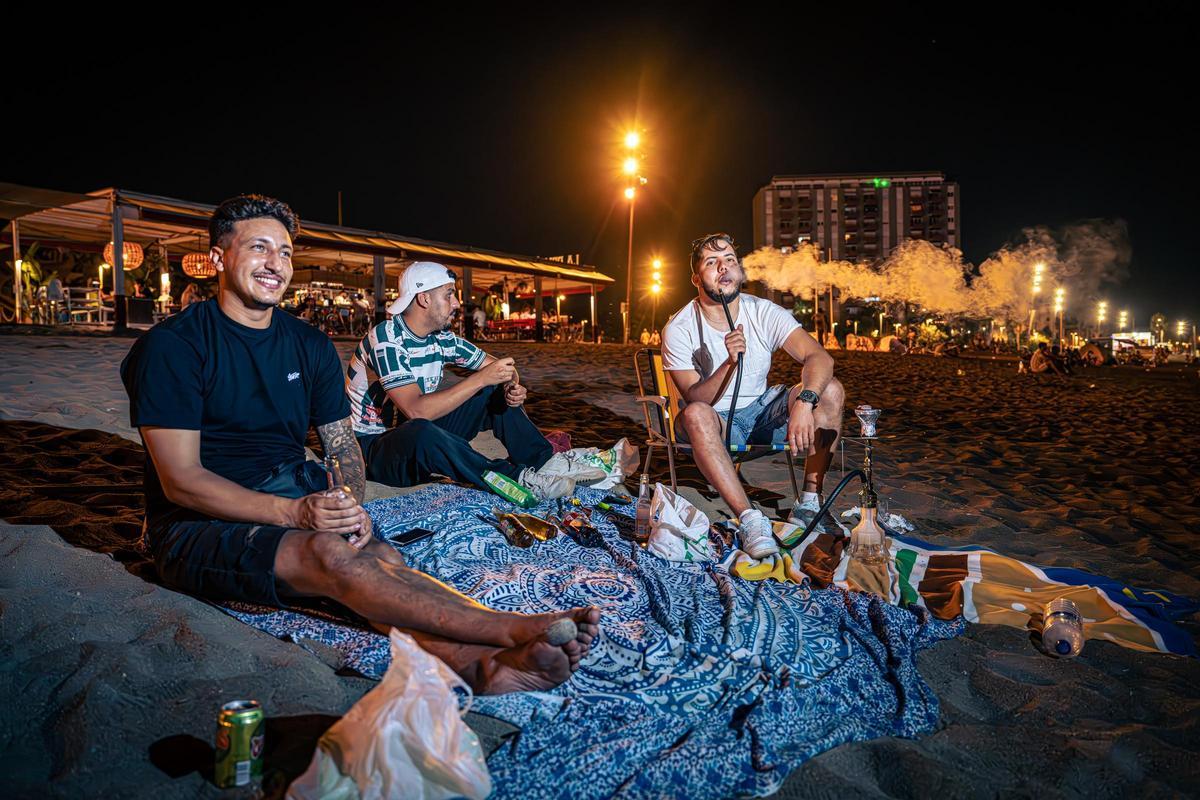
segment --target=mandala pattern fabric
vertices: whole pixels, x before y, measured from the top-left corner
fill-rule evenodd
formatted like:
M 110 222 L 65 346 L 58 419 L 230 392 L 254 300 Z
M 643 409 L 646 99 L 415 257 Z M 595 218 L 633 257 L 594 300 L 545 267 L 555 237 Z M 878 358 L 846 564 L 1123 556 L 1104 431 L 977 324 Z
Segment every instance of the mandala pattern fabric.
M 903 610 L 872 596 L 834 588 L 815 590 L 806 582 L 742 581 L 717 564 L 666 563 L 620 538 L 613 524 L 595 516 L 604 546 L 586 548 L 563 536 L 527 549 L 511 548 L 498 530 L 483 520 L 494 507 L 515 508 L 492 495 L 451 485 L 434 485 L 411 494 L 368 504 L 377 535 L 384 539 L 418 526 L 439 534 L 401 549 L 409 563 L 493 608 L 534 613 L 590 605 L 602 608 L 601 633 L 576 675 L 552 692 L 474 698 L 473 710 L 509 721 L 523 730 L 488 758 L 497 797 L 706 797 L 761 796 L 775 791 L 790 771 L 811 757 L 844 742 L 887 735 L 914 736 L 936 727 L 939 704 L 916 670 L 916 651 L 960 632 L 963 623 L 934 620 L 923 609 Z M 371 677 L 386 671 L 387 640 L 378 634 L 319 616 L 238 606 L 230 613 L 273 634 L 318 641 L 339 648 L 348 665 Z M 582 488 L 577 497 L 593 506 L 603 494 Z M 549 514 L 554 507 L 544 504 L 532 513 Z

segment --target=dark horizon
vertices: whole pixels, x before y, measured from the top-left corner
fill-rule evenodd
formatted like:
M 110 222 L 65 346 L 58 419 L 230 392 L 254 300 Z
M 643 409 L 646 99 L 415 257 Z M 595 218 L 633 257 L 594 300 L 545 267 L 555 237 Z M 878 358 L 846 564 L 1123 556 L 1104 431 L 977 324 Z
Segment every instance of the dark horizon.
M 10 158 L 0 180 L 47 188 L 84 192 L 109 186 L 210 203 L 250 190 L 282 198 L 306 220 L 337 222 L 337 191 L 342 190 L 345 225 L 532 255 L 582 254 L 583 261 L 619 280 L 600 307 L 623 300 L 627 225 L 620 137 L 635 120 L 644 133 L 648 184 L 639 196 L 635 222 L 635 299 L 655 254 L 664 258 L 667 285 L 658 320 L 695 293 L 687 282 L 686 245 L 699 234 L 727 229 L 746 253 L 752 248 L 751 198 L 775 174 L 939 170 L 960 184 L 964 259 L 975 265 L 1034 225 L 1058 229 L 1086 219 L 1124 220 L 1133 249 L 1126 282 L 1107 291 L 1110 309 L 1127 308 L 1144 329 L 1152 312 L 1196 322 L 1200 277 L 1188 268 L 1193 150 L 1179 118 L 1177 85 L 1189 73 L 1181 33 L 1167 25 L 1092 31 L 1039 18 L 1038 29 L 1008 36 L 950 29 L 925 19 L 884 24 L 774 14 L 766 20 L 729 19 L 698 8 L 684 20 L 658 15 L 606 21 L 549 15 L 535 21 L 498 17 L 470 26 L 405 16 L 400 33 L 361 19 L 268 34 L 275 19 L 258 13 L 232 31 L 179 31 L 164 51 L 147 51 L 117 67 L 62 62 L 41 65 L 16 85 L 9 107 L 21 110 L 22 125 L 8 128 Z M 55 32 L 66 49 L 99 46 L 97 33 Z

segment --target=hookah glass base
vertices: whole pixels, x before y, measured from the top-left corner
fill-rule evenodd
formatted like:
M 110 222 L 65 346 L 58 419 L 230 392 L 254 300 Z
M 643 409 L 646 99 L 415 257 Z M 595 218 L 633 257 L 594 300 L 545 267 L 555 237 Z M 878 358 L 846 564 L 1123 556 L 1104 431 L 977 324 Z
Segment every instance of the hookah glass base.
M 862 507 L 860 521 L 851 532 L 850 542 L 847 547 L 847 552 L 849 556 L 865 564 L 878 564 L 886 562 L 889 554 L 886 545 L 885 533 L 878 525 L 876 515 L 878 510 L 874 507 Z

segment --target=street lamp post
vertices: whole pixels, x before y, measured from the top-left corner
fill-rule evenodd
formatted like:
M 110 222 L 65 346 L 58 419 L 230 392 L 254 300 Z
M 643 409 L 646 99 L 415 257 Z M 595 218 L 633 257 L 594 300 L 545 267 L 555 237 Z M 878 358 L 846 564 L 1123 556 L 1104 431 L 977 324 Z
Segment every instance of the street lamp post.
M 1035 330 L 1037 297 L 1040 294 L 1042 278 L 1045 267 L 1044 263 L 1038 263 L 1034 265 L 1034 272 L 1032 282 L 1028 329 L 1028 345 L 1032 346 L 1033 338 L 1033 334 Z M 1020 340 L 1018 331 L 1017 340 L 1017 346 L 1020 347 Z
M 629 226 L 628 233 L 626 297 L 623 314 L 623 343 L 627 345 L 629 341 L 632 307 L 631 308 L 633 278 L 632 273 L 632 253 L 635 203 L 637 191 L 635 187 L 647 184 L 647 179 L 639 174 L 639 160 L 634 154 L 641 144 L 640 136 L 635 130 L 625 134 L 624 143 L 627 154 L 623 164 L 623 171 L 628 178 L 629 183 L 624 191 L 624 195 L 629 204 Z
M 1059 326 L 1059 335 L 1058 339 L 1060 347 L 1065 347 L 1063 327 L 1064 302 L 1065 296 L 1065 289 L 1060 287 L 1055 290 L 1055 304 L 1054 309 L 1058 316 Z
M 1097 318 L 1097 328 L 1096 337 L 1099 338 L 1103 335 L 1103 325 L 1106 319 L 1107 306 L 1108 306 L 1107 302 L 1102 301 L 1098 303 Z

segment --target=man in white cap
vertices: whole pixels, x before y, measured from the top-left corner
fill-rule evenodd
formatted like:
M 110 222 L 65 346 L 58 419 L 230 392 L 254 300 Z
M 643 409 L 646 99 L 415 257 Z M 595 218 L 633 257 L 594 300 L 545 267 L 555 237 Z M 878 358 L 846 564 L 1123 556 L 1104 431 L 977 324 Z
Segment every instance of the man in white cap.
M 518 383 L 513 358 L 495 358 L 448 329 L 460 305 L 455 288 L 456 274 L 443 265 L 431 262 L 414 262 L 401 277 L 400 296 L 389 306 L 390 320 L 375 325 L 357 347 L 347 371 L 346 386 L 354 429 L 366 461 L 368 479 L 395 486 L 408 486 L 426 481 L 435 474 L 488 489 L 482 474 L 492 470 L 522 484 L 542 500 L 564 497 L 574 491 L 575 481 L 604 477 L 586 472 L 575 460 L 553 456 L 551 445 L 523 411 L 527 389 Z M 491 430 L 508 451 L 509 459 L 490 459 L 472 448 L 469 442 L 482 430 Z M 475 371 L 452 387 L 440 388 L 445 364 Z M 397 409 L 404 419 L 393 428 L 389 426 Z

